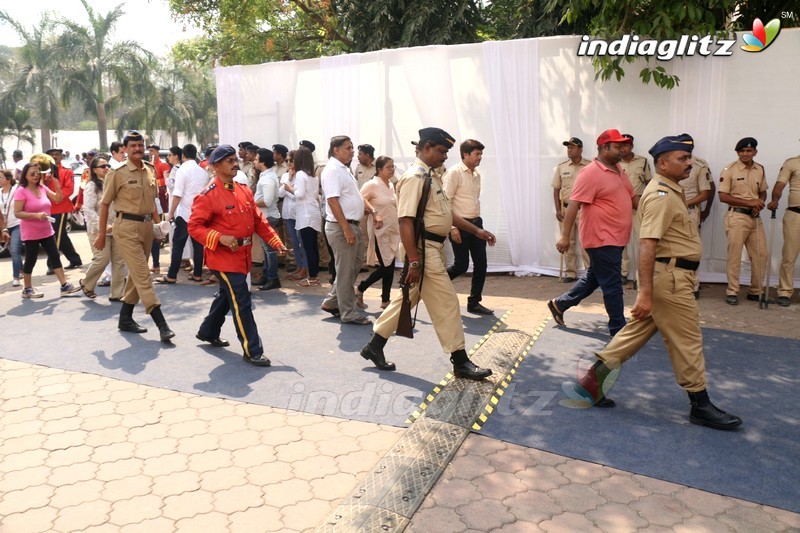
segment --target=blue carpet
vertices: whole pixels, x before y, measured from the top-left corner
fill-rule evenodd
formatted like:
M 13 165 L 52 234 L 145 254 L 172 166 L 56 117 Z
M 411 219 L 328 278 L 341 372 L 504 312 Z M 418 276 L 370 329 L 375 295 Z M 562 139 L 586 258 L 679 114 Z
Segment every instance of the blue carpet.
M 800 341 L 712 329 L 703 329 L 709 393 L 715 405 L 744 419 L 739 431 L 725 432 L 690 424 L 688 420 L 689 403 L 686 393 L 677 385 L 661 337 L 657 334 L 641 351 L 624 365 L 610 397 L 617 401 L 616 409 L 574 408 L 560 390 L 563 382 L 576 379 L 579 369 L 585 369 L 595 360 L 593 352 L 601 349 L 608 340 L 605 316 L 571 313 L 569 321 L 573 328 L 558 328 L 551 320 L 517 371 L 506 394 L 480 432 L 491 437 L 733 497 L 800 512 L 800 418 L 798 414 L 800 386 L 799 360 Z
M 229 348 L 214 348 L 195 339 L 197 330 L 208 309 L 215 289 L 187 283 L 156 287 L 169 325 L 176 333 L 173 346 L 158 341 L 158 330 L 139 304 L 133 317 L 150 331 L 142 335 L 118 332 L 116 325 L 120 304 L 109 304 L 106 289 L 98 288 L 98 299 L 94 302 L 82 297 L 59 299 L 54 283 L 42 288 L 46 296 L 39 300 L 21 300 L 17 289 L 0 295 L 1 338 L 0 357 L 74 371 L 86 372 L 174 390 L 233 399 L 280 408 L 401 426 L 425 396 L 452 368 L 447 355 L 443 354 L 423 304 L 420 308 L 414 340 L 392 337 L 385 350 L 388 359 L 397 363 L 397 372 L 381 372 L 358 354 L 373 333 L 370 326 L 345 325 L 319 309 L 322 296 L 300 294 L 290 295 L 280 291 L 254 292 L 255 314 L 265 351 L 274 366 L 264 369 L 244 364 L 230 315 L 223 327 L 222 337 L 232 341 Z M 467 348 L 474 346 L 496 322 L 497 318 L 463 314 Z M 380 301 L 368 299 L 367 315 L 377 319 Z

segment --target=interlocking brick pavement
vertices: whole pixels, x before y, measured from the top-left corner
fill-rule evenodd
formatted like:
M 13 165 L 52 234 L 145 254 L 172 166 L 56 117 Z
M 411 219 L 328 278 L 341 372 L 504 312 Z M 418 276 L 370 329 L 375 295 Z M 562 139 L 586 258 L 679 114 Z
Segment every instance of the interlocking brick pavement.
M 194 531 L 300 531 L 314 529 L 396 441 L 405 429 L 274 409 L 232 400 L 205 397 L 106 378 L 0 359 L 0 531 L 14 533 L 45 531 L 147 532 Z M 413 518 L 409 532 L 474 531 L 534 532 L 539 531 L 800 531 L 800 515 L 472 434 L 468 438 Z M 737 308 L 724 304 L 724 286 L 704 284 L 700 305 L 703 326 L 799 339 L 797 296 L 789 309 L 772 306 L 766 311 L 743 299 Z M 484 305 L 498 309 L 514 309 L 507 321 L 510 327 L 531 332 L 548 315 L 546 301 L 566 289 L 552 278 L 491 275 L 486 282 Z M 604 313 L 600 296 L 594 295 L 580 307 L 585 312 Z M 455 281 L 463 306 L 469 289 L 468 276 Z M 0 260 L 0 280 L 11 276 L 8 260 Z M 82 254 L 89 255 L 80 232 L 72 237 Z M 83 275 L 81 271 L 67 273 L 73 284 Z M 366 298 L 376 301 L 379 290 L 370 288 Z M 631 306 L 636 293 L 629 289 L 625 302 Z M 41 275 L 34 283 L 54 283 Z M 17 292 L 6 282 L 0 290 Z M 322 295 L 327 288 L 309 289 Z

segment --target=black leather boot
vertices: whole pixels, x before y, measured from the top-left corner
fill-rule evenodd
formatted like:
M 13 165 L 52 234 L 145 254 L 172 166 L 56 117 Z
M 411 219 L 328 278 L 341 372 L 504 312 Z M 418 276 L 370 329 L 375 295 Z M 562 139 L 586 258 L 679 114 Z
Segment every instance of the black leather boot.
M 474 380 L 481 380 L 493 374 L 492 369 L 487 369 L 481 368 L 476 365 L 469 359 L 465 350 L 463 349 L 452 352 L 450 360 L 453 365 L 453 372 L 456 377 Z
M 386 362 L 383 348 L 389 340 L 375 333 L 369 343 L 362 348 L 360 355 L 367 360 L 371 360 L 378 369 L 388 371 L 393 371 L 397 368 L 393 362 Z
M 695 393 L 688 392 L 691 405 L 691 409 L 689 419 L 691 423 L 710 427 L 715 429 L 726 430 L 731 430 L 737 428 L 742 424 L 742 420 L 737 416 L 725 412 L 713 405 L 710 401 L 707 391 L 703 390 Z
M 143 333 L 147 332 L 147 329 L 141 326 L 133 320 L 132 315 L 134 305 L 123 302 L 121 308 L 119 317 L 118 328 L 121 331 L 137 333 Z
M 156 306 L 150 313 L 159 330 L 161 342 L 169 342 L 176 334 L 171 330 L 169 328 L 159 306 Z

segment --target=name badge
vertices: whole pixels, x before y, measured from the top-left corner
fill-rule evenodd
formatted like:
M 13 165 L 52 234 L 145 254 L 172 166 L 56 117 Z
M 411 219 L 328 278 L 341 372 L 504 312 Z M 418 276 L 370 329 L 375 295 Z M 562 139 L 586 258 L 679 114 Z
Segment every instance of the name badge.
M 131 184 L 138 184 L 138 180 L 130 180 L 126 183 Z
M 737 181 L 742 181 L 746 179 L 745 177 L 739 177 L 738 176 Z
M 235 209 L 235 205 L 231 205 L 229 206 L 225 206 L 225 209 L 228 210 Z

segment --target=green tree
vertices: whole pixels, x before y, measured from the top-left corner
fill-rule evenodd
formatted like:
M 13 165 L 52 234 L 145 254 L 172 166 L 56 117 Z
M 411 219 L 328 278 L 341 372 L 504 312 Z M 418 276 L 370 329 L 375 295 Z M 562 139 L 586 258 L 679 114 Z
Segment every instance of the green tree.
M 0 135 L 4 136 L 17 138 L 16 149 L 19 149 L 22 142 L 30 144 L 32 148 L 35 146 L 35 135 L 34 128 L 29 122 L 31 115 L 30 111 L 23 108 L 17 107 L 10 113 L 3 116 L 2 121 L 3 126 Z
M 124 14 L 122 3 L 104 15 L 98 14 L 92 9 L 87 0 L 80 0 L 87 13 L 88 27 L 66 19 L 61 19 L 60 23 L 66 30 L 58 39 L 58 50 L 61 57 L 69 58 L 64 68 L 64 79 L 61 95 L 64 103 L 68 104 L 74 100 L 79 101 L 87 112 L 96 117 L 99 136 L 99 147 L 103 150 L 108 150 L 107 128 L 108 124 L 107 113 L 117 105 L 120 99 L 128 97 L 131 93 L 131 74 L 143 72 L 144 63 L 151 55 L 138 44 L 131 41 L 113 43 L 111 39 L 115 25 Z
M 58 95 L 59 79 L 55 53 L 53 27 L 51 20 L 45 14 L 40 22 L 28 30 L 4 11 L 0 11 L 0 21 L 10 26 L 22 40 L 23 44 L 19 50 L 16 69 L 4 93 L 0 98 L 0 106 L 16 107 L 17 102 L 27 98 L 34 102 L 34 107 L 40 121 L 42 151 L 51 148 L 51 132 L 58 129 L 59 123 L 58 117 L 59 107 Z

